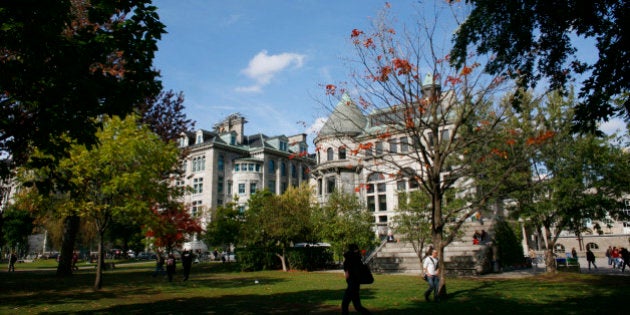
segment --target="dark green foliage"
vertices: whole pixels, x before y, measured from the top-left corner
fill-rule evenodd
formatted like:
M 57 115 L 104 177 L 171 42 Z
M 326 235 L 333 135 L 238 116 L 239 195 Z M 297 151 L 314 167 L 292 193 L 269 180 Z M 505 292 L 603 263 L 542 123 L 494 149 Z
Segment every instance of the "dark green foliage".
M 3 238 L 6 243 L 7 247 L 13 250 L 16 250 L 20 256 L 26 254 L 28 250 L 28 236 L 32 233 L 34 219 L 28 211 L 17 209 L 8 208 L 9 210 L 3 213 L 4 224 L 2 232 L 3 232 Z
M 277 270 L 282 268 L 280 259 L 276 255 L 274 250 L 271 250 L 259 247 L 250 247 L 248 248 L 239 248 L 236 252 L 238 261 L 241 267 L 242 272 L 243 271 Z
M 576 108 L 576 127 L 582 130 L 593 131 L 597 129 L 597 122 L 616 116 L 630 117 L 630 98 L 626 97 L 630 86 L 630 51 L 628 47 L 628 31 L 629 6 L 626 0 L 571 0 L 567 1 L 529 0 L 466 0 L 475 7 L 455 35 L 451 61 L 459 67 L 465 65 L 470 54 L 470 46 L 476 48 L 475 53 L 493 55 L 485 70 L 494 74 L 501 74 L 514 78 L 525 87 L 533 87 L 539 82 L 549 82 L 548 90 L 561 89 L 566 90 L 566 86 L 585 74 L 579 96 L 582 101 Z M 594 61 L 590 62 L 576 55 L 579 37 L 593 40 L 599 53 Z M 616 98 L 620 104 L 610 102 Z M 517 94 L 515 105 L 519 105 Z
M 333 264 L 333 251 L 328 247 L 300 247 L 296 248 L 292 248 L 287 251 L 287 258 L 290 268 L 294 270 L 307 270 L 305 271 L 321 270 Z
M 495 226 L 495 236 L 494 242 L 499 248 L 499 260 L 502 267 L 512 267 L 520 265 L 524 262 L 523 248 L 515 232 L 507 221 L 499 220 Z

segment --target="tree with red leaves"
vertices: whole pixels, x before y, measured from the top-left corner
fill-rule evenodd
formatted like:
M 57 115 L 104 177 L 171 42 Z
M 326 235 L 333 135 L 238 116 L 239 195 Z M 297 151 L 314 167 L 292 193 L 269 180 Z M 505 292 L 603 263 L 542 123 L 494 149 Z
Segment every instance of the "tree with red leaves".
M 188 210 L 184 205 L 178 203 L 174 203 L 165 208 L 160 208 L 156 205 L 151 209 L 155 216 L 153 220 L 148 226 L 146 236 L 154 238 L 154 244 L 158 247 L 162 247 L 166 248 L 167 252 L 179 247 L 185 242 L 189 240 L 189 237 L 195 233 L 201 233 L 202 229 L 200 224 L 198 218 L 192 216 Z

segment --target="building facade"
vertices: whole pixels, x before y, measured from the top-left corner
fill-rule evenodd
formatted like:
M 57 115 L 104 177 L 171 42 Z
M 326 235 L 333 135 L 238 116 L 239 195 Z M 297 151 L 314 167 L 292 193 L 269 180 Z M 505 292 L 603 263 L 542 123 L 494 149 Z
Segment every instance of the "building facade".
M 204 228 L 212 218 L 212 210 L 229 202 L 236 202 L 239 209 L 245 210 L 249 197 L 257 191 L 266 189 L 276 194 L 281 194 L 290 186 L 296 186 L 309 181 L 309 175 L 313 160 L 308 154 L 308 146 L 305 134 L 289 136 L 284 135 L 269 137 L 263 134 L 244 135 L 246 120 L 241 114 L 232 114 L 214 126 L 213 131 L 201 130 L 184 134 L 180 140 L 180 147 L 188 153 L 181 166 L 184 174 L 175 184 L 184 187 L 191 187 L 192 191 L 186 194 L 183 201 L 191 207 L 191 213 L 201 219 L 201 223 Z

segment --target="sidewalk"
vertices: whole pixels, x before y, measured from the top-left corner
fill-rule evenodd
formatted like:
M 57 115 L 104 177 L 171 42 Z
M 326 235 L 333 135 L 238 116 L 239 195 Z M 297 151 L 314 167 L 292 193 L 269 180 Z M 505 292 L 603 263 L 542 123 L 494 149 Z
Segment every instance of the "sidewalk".
M 630 276 L 630 268 L 626 267 L 625 273 L 618 269 L 614 269 L 608 265 L 608 261 L 607 258 L 596 258 L 597 269 L 594 268 L 588 269 L 588 264 L 585 257 L 578 257 L 581 273 L 590 274 L 609 275 Z M 533 276 L 539 274 L 544 274 L 546 271 L 546 267 L 544 263 L 539 263 L 539 264 L 527 269 L 509 271 L 498 273 L 493 273 L 477 276 L 481 278 L 519 278 Z

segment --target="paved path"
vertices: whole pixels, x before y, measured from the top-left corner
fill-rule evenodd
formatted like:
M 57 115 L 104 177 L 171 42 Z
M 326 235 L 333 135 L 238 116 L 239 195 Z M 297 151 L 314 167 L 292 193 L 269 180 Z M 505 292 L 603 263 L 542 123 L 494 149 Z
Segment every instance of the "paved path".
M 609 275 L 630 276 L 630 268 L 626 267 L 625 273 L 618 269 L 613 269 L 608 264 L 607 258 L 596 258 L 597 269 L 594 268 L 588 269 L 588 264 L 585 257 L 579 257 L 578 260 L 580 264 L 581 273 L 594 274 Z M 543 263 L 528 269 L 510 271 L 498 273 L 494 273 L 478 276 L 481 278 L 518 278 L 531 276 L 545 273 L 546 269 L 544 263 Z

